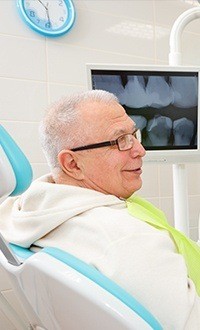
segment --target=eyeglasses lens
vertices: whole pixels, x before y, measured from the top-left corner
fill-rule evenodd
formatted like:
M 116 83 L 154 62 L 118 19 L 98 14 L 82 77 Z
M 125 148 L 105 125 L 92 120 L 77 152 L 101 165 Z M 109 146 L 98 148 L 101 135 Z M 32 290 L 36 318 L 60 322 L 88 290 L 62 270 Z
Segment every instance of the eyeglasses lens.
M 119 150 L 124 151 L 132 148 L 134 144 L 134 138 L 136 138 L 140 143 L 141 141 L 141 133 L 139 129 L 133 134 L 128 134 L 124 135 L 119 138 L 118 139 L 118 144 Z
M 138 129 L 134 135 L 135 138 L 141 143 L 142 142 L 142 138 L 140 129 Z
M 118 140 L 118 144 L 119 148 L 121 151 L 131 149 L 133 145 L 134 140 L 133 135 L 129 134 L 125 135 L 119 138 Z

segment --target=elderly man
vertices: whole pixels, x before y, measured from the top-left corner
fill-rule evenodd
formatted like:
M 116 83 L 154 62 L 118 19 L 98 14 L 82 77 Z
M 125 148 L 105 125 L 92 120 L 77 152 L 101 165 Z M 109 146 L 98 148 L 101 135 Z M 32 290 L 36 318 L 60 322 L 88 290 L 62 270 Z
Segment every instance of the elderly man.
M 30 188 L 21 197 L 8 199 L 1 207 L 0 229 L 7 240 L 16 244 L 34 249 L 46 246 L 58 247 L 69 252 L 95 267 L 104 274 L 119 284 L 143 304 L 158 319 L 165 329 L 181 330 L 185 329 L 192 330 L 200 329 L 200 300 L 195 289 L 193 281 L 187 277 L 188 272 L 183 256 L 177 253 L 176 245 L 167 230 L 161 230 L 128 213 L 125 200 L 141 187 L 142 159 L 145 154 L 145 150 L 138 140 L 138 132 L 134 123 L 119 104 L 115 96 L 103 91 L 91 91 L 64 99 L 53 105 L 47 112 L 40 129 L 42 145 L 52 173 L 33 182 Z

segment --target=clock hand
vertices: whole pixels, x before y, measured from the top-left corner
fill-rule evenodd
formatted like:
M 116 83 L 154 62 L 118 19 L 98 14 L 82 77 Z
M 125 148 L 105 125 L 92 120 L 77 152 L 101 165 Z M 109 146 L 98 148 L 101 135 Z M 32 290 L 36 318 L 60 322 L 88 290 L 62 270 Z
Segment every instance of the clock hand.
M 49 3 L 47 3 L 46 6 L 45 10 L 46 8 L 46 12 L 49 24 L 51 24 L 51 21 L 50 20 L 48 7 Z
M 48 20 L 49 24 L 51 24 L 51 21 L 50 20 L 48 7 L 49 3 L 47 1 L 46 7 L 45 4 L 40 0 L 37 1 L 45 8 Z
M 45 9 L 46 11 L 47 9 L 47 8 L 41 0 L 39 0 L 37 1 L 41 3 L 41 4 Z

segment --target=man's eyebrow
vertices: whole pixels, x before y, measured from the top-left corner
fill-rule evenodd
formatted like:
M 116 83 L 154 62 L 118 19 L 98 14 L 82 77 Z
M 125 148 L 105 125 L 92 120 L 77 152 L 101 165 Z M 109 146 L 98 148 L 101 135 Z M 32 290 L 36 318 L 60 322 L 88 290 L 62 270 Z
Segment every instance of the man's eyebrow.
M 136 126 L 137 125 L 133 125 L 132 129 L 130 130 L 132 131 L 129 131 L 122 129 L 115 130 L 112 135 L 114 139 L 116 137 L 117 138 L 121 135 L 131 133 L 135 130 Z
M 123 129 L 117 129 L 119 130 L 115 130 L 113 133 L 113 137 L 118 137 L 119 136 L 127 133 L 128 132 Z

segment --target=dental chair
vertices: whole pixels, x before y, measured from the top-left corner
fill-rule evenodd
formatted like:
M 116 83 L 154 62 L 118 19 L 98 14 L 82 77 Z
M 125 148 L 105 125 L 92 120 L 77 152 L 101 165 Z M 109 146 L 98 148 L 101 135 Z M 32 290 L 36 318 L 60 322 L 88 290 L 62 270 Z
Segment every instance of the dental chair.
M 158 330 L 162 329 L 161 325 L 146 308 L 124 290 L 97 270 L 71 255 L 59 249 L 48 247 L 41 250 L 35 253 L 27 249 L 8 243 L 0 234 L 0 265 L 6 272 L 11 282 L 12 288 L 27 318 L 18 320 L 20 315 L 15 315 L 17 322 L 17 330 L 33 329 L 38 330 L 124 330 L 130 329 L 143 330 L 151 329 Z M 32 178 L 32 171 L 28 161 L 22 152 L 2 126 L 0 125 L 0 195 L 2 201 L 8 196 L 12 196 L 20 194 L 27 189 L 31 182 Z M 10 315 L 13 310 L 9 310 Z M 16 310 L 12 312 L 16 314 Z

